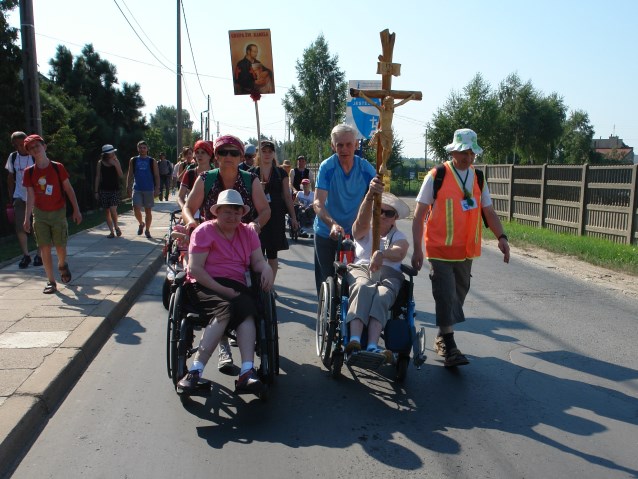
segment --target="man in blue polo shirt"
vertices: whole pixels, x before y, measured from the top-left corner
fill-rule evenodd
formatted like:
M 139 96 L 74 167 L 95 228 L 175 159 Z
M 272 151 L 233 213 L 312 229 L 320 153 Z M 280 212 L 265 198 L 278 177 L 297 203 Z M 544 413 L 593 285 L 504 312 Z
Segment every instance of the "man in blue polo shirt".
M 338 244 L 337 239 L 340 234 L 352 234 L 352 226 L 356 218 L 361 203 L 368 189 L 380 194 L 383 190 L 383 184 L 376 176 L 376 170 L 368 161 L 355 155 L 356 141 L 355 129 L 346 124 L 341 124 L 334 127 L 331 133 L 331 143 L 334 154 L 321 163 L 317 175 L 314 206 L 316 216 L 314 224 L 315 266 L 315 275 L 317 294 L 319 295 L 321 285 L 326 279 L 334 274 L 333 264 Z

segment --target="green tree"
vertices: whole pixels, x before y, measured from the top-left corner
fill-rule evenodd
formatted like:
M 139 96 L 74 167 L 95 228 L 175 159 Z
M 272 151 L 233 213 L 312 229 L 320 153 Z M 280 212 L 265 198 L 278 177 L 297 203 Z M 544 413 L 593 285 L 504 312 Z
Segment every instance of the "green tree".
M 19 30 L 9 27 L 6 15 L 18 5 L 18 0 L 0 0 L 0 96 L 2 103 L 0 110 L 0 137 L 7 148 L 11 148 L 7 141 L 12 131 L 25 129 L 25 118 L 23 104 L 23 85 L 20 79 L 21 63 L 21 52 L 16 44 Z
M 176 158 L 177 154 L 176 150 L 177 138 L 176 130 L 177 118 L 177 108 L 173 106 L 160 105 L 156 109 L 155 113 L 150 115 L 150 127 L 160 132 L 161 135 L 162 145 L 158 145 L 162 150 L 167 151 L 167 158 Z M 196 139 L 193 133 L 193 123 L 187 110 L 183 110 L 182 115 L 183 124 L 182 125 L 182 136 L 184 145 L 193 145 Z
M 594 131 L 589 121 L 588 114 L 581 110 L 576 110 L 571 113 L 564 126 L 559 149 L 559 159 L 560 163 L 576 164 L 583 164 L 594 160 L 591 147 Z
M 448 155 L 445 151 L 445 146 L 450 143 L 455 130 L 461 128 L 470 128 L 477 132 L 481 144 L 485 151 L 484 159 L 491 160 L 504 148 L 501 144 L 503 139 L 500 135 L 499 105 L 495 94 L 479 72 L 461 92 L 452 92 L 445 105 L 437 110 L 432 120 L 428 125 L 428 145 L 437 160 L 442 161 L 446 159 Z
M 285 110 L 291 118 L 291 128 L 295 135 L 295 142 L 299 140 L 304 143 L 305 154 L 313 155 L 313 151 L 318 151 L 323 155 L 326 149 L 321 143 L 329 145 L 329 138 L 332 127 L 343 119 L 345 111 L 345 105 L 347 89 L 344 72 L 338 67 L 338 55 L 331 56 L 324 36 L 320 35 L 303 53 L 302 59 L 297 61 L 296 66 L 299 87 L 293 86 L 288 92 L 282 102 Z

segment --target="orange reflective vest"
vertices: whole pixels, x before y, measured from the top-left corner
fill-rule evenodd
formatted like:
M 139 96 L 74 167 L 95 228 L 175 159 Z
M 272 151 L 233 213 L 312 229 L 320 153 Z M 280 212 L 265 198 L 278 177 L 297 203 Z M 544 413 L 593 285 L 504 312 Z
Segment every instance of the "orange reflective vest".
M 427 258 L 447 261 L 462 261 L 466 259 L 472 259 L 480 256 L 481 252 L 482 221 L 481 212 L 481 192 L 475 172 L 472 188 L 472 197 L 477 207 L 463 212 L 462 202 L 465 198 L 461 181 L 451 166 L 451 162 L 445 162 L 447 170 L 434 203 L 431 207 L 424 234 L 425 249 Z M 436 170 L 432 169 L 430 174 L 435 176 Z M 465 177 L 463 172 L 460 177 Z

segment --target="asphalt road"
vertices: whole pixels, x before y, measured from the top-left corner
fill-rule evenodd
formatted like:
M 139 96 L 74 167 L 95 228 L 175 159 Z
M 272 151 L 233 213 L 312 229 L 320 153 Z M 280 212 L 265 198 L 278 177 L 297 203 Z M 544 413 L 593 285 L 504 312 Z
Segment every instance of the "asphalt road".
M 638 477 L 638 356 L 635 352 L 638 341 L 638 299 L 561 275 L 550 268 L 536 266 L 515 255 L 507 266 L 493 247 L 485 248 L 483 257 L 475 262 L 472 287 L 464 308 L 468 320 L 457 328 L 457 342 L 472 364 L 448 371 L 430 349 L 423 369 L 410 368 L 404 385 L 393 383 L 391 369 L 375 373 L 344 370 L 344 377 L 334 381 L 316 358 L 314 339 L 315 298 L 311 240 L 302 240 L 282 255 L 277 283 L 281 362 L 282 370 L 268 402 L 232 394 L 234 377 L 218 373 L 215 354 L 204 375 L 216 382 L 210 398 L 195 398 L 184 407 L 174 392 L 165 368 L 165 315 L 160 296 L 163 271 L 156 276 L 43 431 L 14 474 L 14 478 L 55 477 L 76 478 L 260 477 L 471 478 L 615 478 Z M 417 322 L 426 325 L 429 349 L 434 336 L 434 307 L 426 273 L 417 278 Z M 409 223 L 401 221 L 401 228 L 408 233 Z

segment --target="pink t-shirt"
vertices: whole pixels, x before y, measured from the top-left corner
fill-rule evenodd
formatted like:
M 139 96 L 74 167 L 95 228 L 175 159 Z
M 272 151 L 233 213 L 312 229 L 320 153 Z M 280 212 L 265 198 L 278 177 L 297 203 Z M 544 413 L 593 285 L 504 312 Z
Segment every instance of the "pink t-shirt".
M 237 281 L 246 286 L 245 272 L 249 270 L 251 252 L 262 247 L 259 238 L 252 228 L 242 223 L 238 225 L 231 240 L 226 239 L 220 232 L 216 225 L 216 219 L 202 223 L 194 230 L 190 238 L 189 253 L 208 253 L 204 268 L 212 278 L 221 277 Z M 194 278 L 189 275 L 188 280 L 195 282 Z

